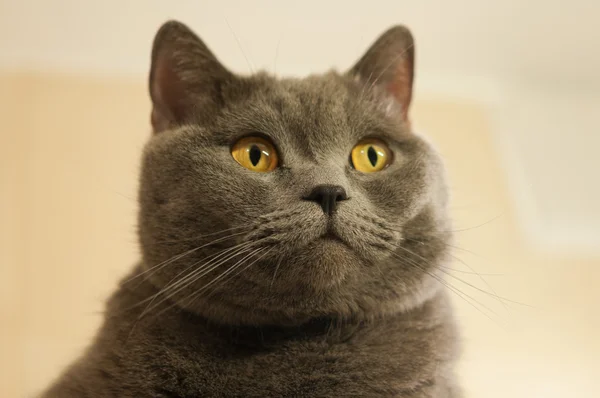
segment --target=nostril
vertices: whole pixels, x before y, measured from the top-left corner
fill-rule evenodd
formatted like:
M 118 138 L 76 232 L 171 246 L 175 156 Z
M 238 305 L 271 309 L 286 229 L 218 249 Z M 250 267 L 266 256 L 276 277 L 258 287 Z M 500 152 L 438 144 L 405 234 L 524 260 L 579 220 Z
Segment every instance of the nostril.
M 345 194 L 343 194 L 339 193 L 336 197 L 336 201 L 340 201 L 347 200 L 347 198 Z
M 342 186 L 326 185 L 319 185 L 314 188 L 308 196 L 303 199 L 313 201 L 320 205 L 324 213 L 330 215 L 337 209 L 337 202 L 342 201 L 347 199 L 347 195 L 345 190 Z

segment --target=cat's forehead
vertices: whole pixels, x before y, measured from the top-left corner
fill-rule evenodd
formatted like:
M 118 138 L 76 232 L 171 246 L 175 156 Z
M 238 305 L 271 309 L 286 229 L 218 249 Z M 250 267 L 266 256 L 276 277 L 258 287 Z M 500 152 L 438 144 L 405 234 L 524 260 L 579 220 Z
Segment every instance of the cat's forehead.
M 296 97 L 324 101 L 330 104 L 335 103 L 342 99 L 346 98 L 349 93 L 349 79 L 335 72 L 331 72 L 323 74 L 316 74 L 301 78 L 285 78 L 272 81 L 281 90 Z
M 352 141 L 364 126 L 372 123 L 375 116 L 372 111 L 372 104 L 365 98 L 361 97 L 360 87 L 352 79 L 334 72 L 310 76 L 305 78 L 287 79 L 278 80 L 274 79 L 264 80 L 256 87 L 256 101 L 262 105 L 258 108 L 270 115 L 266 119 L 272 118 L 288 135 L 292 135 L 298 140 L 303 140 L 305 145 L 322 145 L 328 143 L 338 144 L 342 140 Z
M 382 97 L 374 97 L 361 82 L 349 76 L 333 72 L 319 75 L 313 75 L 303 78 L 292 78 L 278 79 L 266 74 L 258 74 L 241 80 L 238 86 L 224 97 L 227 110 L 218 117 L 216 129 L 220 138 L 228 142 L 233 142 L 243 135 L 258 133 L 268 136 L 285 151 L 290 150 L 312 158 L 338 152 L 345 155 L 359 140 L 370 136 L 389 137 L 392 141 L 397 138 L 402 129 L 401 122 L 397 123 L 389 114 L 390 110 L 399 116 L 401 112 L 390 105 L 390 101 Z

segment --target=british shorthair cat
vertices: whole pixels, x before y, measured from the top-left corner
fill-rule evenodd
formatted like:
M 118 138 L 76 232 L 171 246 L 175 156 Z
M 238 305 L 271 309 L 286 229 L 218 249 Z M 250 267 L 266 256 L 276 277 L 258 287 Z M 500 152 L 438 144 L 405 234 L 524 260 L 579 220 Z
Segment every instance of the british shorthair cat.
M 172 21 L 162 25 L 154 41 L 149 82 L 153 133 L 143 153 L 139 198 L 139 237 L 143 258 L 108 301 L 104 322 L 87 351 L 44 393 L 43 397 L 460 397 L 452 371 L 458 354 L 458 337 L 446 291 L 440 281 L 440 268 L 447 260 L 451 231 L 447 207 L 448 198 L 442 162 L 430 145 L 412 131 L 409 117 L 414 71 L 414 41 L 408 29 L 395 26 L 384 33 L 348 72 L 279 79 L 265 73 L 239 77 L 224 67 L 200 39 L 182 23 Z

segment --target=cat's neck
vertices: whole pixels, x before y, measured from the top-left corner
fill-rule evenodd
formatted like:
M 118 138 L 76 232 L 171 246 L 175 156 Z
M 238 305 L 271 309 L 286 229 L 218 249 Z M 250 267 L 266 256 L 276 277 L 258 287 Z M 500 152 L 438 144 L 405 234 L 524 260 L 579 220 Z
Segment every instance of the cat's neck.
M 121 287 L 109 301 L 107 312 L 108 317 L 117 317 L 124 328 L 136 328 L 153 327 L 160 325 L 194 330 L 226 343 L 247 348 L 265 348 L 272 347 L 292 341 L 310 340 L 331 344 L 342 343 L 352 339 L 357 335 L 369 334 L 369 330 L 382 330 L 389 324 L 411 324 L 417 320 L 428 318 L 441 310 L 445 312 L 446 303 L 443 291 L 439 291 L 413 308 L 392 313 L 379 314 L 368 319 L 357 317 L 326 316 L 309 319 L 297 325 L 276 325 L 272 324 L 250 325 L 233 325 L 215 321 L 178 307 L 167 301 L 151 312 L 146 312 L 149 299 L 161 290 L 142 277 L 136 281 L 128 277 L 121 283 Z M 133 273 L 134 277 L 142 271 L 139 267 Z

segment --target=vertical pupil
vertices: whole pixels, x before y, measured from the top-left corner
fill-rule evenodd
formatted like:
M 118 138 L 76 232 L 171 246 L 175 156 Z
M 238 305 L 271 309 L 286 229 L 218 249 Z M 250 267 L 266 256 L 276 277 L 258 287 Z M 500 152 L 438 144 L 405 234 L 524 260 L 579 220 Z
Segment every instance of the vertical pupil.
M 256 166 L 259 162 L 261 158 L 262 154 L 261 150 L 260 149 L 257 145 L 252 145 L 249 152 L 249 157 L 251 162 L 253 166 Z
M 367 152 L 367 155 L 371 164 L 373 167 L 376 166 L 378 159 L 378 155 L 375 149 L 371 146 L 370 146 Z

